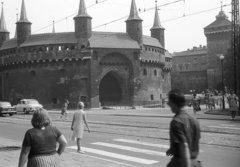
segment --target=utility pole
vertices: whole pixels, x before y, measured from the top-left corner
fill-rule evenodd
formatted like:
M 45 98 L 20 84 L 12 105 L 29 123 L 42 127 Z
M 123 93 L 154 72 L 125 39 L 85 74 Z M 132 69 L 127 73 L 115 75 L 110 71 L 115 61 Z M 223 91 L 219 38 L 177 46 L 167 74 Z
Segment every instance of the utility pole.
M 240 41 L 240 37 L 239 33 L 240 29 L 239 18 L 239 0 L 232 0 L 232 54 L 233 58 L 234 74 L 234 91 L 237 96 L 238 94 L 239 100 L 239 104 L 240 102 L 240 96 L 239 98 L 240 92 L 240 73 L 240 54 L 239 56 L 240 50 L 239 51 L 240 47 L 239 48 Z M 239 113 L 240 111 L 240 106 L 239 108 Z

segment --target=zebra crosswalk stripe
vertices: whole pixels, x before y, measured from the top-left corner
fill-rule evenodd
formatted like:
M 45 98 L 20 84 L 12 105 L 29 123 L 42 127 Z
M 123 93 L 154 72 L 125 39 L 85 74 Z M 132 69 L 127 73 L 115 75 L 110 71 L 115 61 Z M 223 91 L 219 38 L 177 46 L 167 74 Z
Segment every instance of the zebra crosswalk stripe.
M 97 143 L 93 143 L 91 144 L 102 146 L 108 147 L 115 148 L 119 149 L 124 150 L 135 152 L 142 153 L 150 155 L 162 156 L 166 156 L 166 153 L 163 152 L 159 152 L 150 150 L 137 148 L 120 145 L 107 143 L 99 142 L 95 142 Z
M 169 149 L 169 146 L 167 145 L 157 144 L 142 142 L 133 140 L 123 139 L 113 139 L 114 141 L 123 142 L 134 144 L 138 144 L 148 146 L 156 147 Z
M 230 127 L 216 126 L 209 126 L 207 127 L 217 128 L 230 129 L 232 129 L 239 130 L 240 128 Z
M 84 151 L 96 154 L 99 154 L 100 155 L 109 157 L 123 160 L 127 161 L 136 162 L 134 163 L 139 163 L 147 165 L 151 165 L 152 164 L 157 163 L 160 161 L 151 160 L 140 158 L 129 156 L 124 155 L 111 152 L 104 151 L 96 149 L 84 147 L 81 147 Z M 77 146 L 71 146 L 66 148 L 75 149 L 76 151 L 77 147 Z

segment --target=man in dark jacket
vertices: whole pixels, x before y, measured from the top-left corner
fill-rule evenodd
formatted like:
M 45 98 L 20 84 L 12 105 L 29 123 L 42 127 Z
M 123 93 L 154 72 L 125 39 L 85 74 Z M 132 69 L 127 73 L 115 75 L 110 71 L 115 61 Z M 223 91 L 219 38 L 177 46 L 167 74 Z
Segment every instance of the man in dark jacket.
M 199 151 L 200 129 L 199 123 L 196 119 L 192 117 L 184 110 L 185 102 L 186 101 L 184 95 L 178 90 L 173 90 L 169 92 L 168 99 L 169 97 L 168 104 L 175 115 L 172 120 L 170 124 L 170 147 L 167 151 L 166 154 L 173 157 L 171 159 L 167 166 L 168 167 L 200 167 L 200 163 L 197 158 Z

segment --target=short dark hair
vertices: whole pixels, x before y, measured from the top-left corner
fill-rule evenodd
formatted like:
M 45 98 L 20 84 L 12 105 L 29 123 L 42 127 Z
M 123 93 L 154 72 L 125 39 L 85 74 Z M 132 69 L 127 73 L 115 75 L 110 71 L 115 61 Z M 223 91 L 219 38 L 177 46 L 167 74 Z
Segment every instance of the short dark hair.
M 39 109 L 38 109 L 35 111 L 34 112 L 31 122 L 32 126 L 35 128 L 40 128 L 45 127 L 51 124 L 51 119 L 48 114 L 48 113 L 45 109 L 41 108 Z
M 173 90 L 172 90 L 168 93 L 168 97 L 169 101 L 170 101 L 176 105 L 180 108 L 184 107 L 185 105 L 186 100 L 184 95 L 180 90 L 176 89 Z

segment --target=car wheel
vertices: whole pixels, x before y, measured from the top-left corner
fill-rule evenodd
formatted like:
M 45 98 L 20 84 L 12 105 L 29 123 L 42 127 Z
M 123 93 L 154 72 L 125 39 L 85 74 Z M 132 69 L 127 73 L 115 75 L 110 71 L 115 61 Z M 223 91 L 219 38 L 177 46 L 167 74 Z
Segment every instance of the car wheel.
M 12 113 L 10 114 L 8 115 L 11 116 L 14 114 Z

